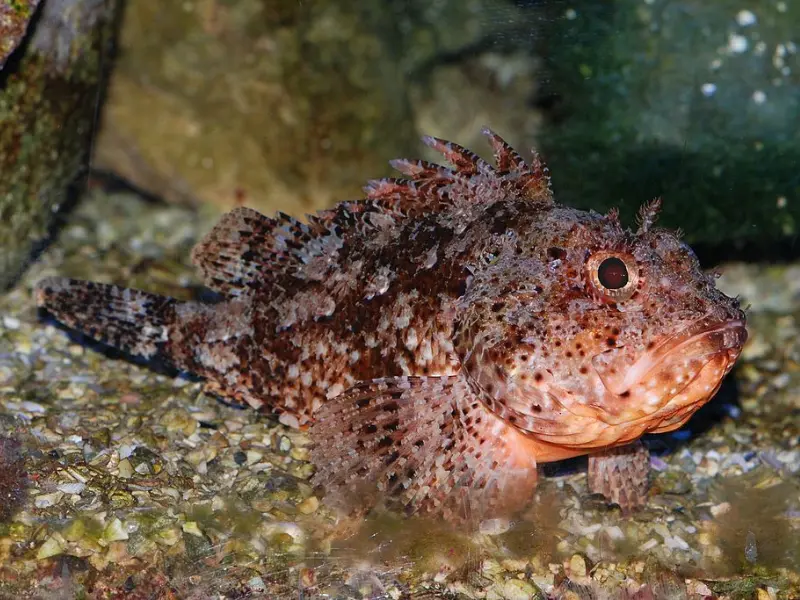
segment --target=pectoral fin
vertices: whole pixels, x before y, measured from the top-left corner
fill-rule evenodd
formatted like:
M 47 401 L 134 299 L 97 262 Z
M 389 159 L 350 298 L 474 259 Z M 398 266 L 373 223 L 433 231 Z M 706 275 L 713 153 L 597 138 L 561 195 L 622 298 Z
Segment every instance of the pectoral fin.
M 318 469 L 312 483 L 326 488 L 326 501 L 340 508 L 367 510 L 380 500 L 402 506 L 406 512 L 441 516 L 456 521 L 481 519 L 521 508 L 530 498 L 536 482 L 536 460 L 524 436 L 484 408 L 461 376 L 444 377 L 400 377 L 375 380 L 358 384 L 320 409 L 310 433 L 314 444 L 312 459 Z

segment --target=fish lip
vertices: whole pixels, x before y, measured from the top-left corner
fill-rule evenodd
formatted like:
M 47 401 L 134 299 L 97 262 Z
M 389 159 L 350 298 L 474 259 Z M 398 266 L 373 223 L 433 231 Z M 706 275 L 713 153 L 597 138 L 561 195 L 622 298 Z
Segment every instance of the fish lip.
M 618 396 L 627 392 L 667 358 L 682 347 L 685 347 L 704 337 L 718 333 L 722 334 L 721 346 L 714 351 L 707 354 L 709 358 L 735 349 L 737 356 L 748 337 L 745 320 L 741 318 L 718 320 L 712 320 L 705 318 L 701 318 L 677 333 L 662 340 L 656 347 L 640 356 L 628 370 L 620 385 L 614 386 L 604 380 L 604 385 L 608 391 Z

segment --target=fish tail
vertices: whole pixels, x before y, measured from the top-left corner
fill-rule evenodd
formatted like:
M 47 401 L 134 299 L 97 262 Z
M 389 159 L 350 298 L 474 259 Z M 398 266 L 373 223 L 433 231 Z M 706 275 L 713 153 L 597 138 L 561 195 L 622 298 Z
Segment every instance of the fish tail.
M 161 359 L 174 364 L 170 346 L 170 331 L 176 320 L 176 309 L 180 302 L 173 298 L 107 284 L 56 277 L 45 278 L 37 284 L 35 291 L 36 303 L 64 324 L 94 339 L 136 356 L 148 359 Z

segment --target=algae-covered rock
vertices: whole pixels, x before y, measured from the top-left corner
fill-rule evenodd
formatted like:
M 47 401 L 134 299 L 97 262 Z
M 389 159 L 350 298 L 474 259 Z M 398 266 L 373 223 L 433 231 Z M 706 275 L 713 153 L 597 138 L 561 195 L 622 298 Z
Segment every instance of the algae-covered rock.
M 18 51 L 24 54 L 0 72 L 0 289 L 7 287 L 24 266 L 32 250 L 46 237 L 54 215 L 66 199 L 69 187 L 86 167 L 93 129 L 104 57 L 108 48 L 117 0 L 48 0 L 35 19 L 35 26 Z M 0 0 L 0 20 L 21 9 L 30 21 L 34 3 L 17 0 Z M 26 22 L 18 20 L 16 42 L 24 29 Z
M 587 0 L 553 5 L 554 19 L 546 30 L 546 75 L 550 124 L 543 133 L 542 144 L 560 201 L 601 210 L 618 205 L 629 219 L 640 204 L 655 196 L 664 196 L 664 224 L 683 227 L 690 242 L 761 241 L 796 235 L 800 218 L 800 183 L 797 166 L 800 161 L 800 59 L 797 49 L 800 8 L 798 3 L 767 0 L 709 2 L 705 0 L 619 0 L 612 5 Z
M 420 152 L 409 89 L 439 61 L 479 45 L 494 32 L 518 25 L 520 11 L 504 0 L 386 2 L 382 1 L 316 0 L 289 3 L 273 0 L 195 1 L 169 3 L 128 2 L 120 39 L 121 53 L 111 84 L 95 161 L 97 168 L 116 172 L 139 187 L 172 201 L 209 202 L 224 208 L 241 203 L 269 212 L 277 210 L 300 214 L 360 195 L 364 179 L 388 174 L 387 159 Z M 448 114 L 462 105 L 445 107 Z
M 7 59 L 16 48 L 24 36 L 33 14 L 40 0 L 4 0 L 0 5 L 0 69 L 2 69 Z

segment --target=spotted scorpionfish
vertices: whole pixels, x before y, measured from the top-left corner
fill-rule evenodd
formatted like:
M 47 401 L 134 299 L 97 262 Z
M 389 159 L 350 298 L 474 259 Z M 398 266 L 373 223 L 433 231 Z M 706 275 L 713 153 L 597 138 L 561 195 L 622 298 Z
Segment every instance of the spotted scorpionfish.
M 449 168 L 417 159 L 390 162 L 404 177 L 370 181 L 363 200 L 349 201 L 300 221 L 281 213 L 273 219 L 245 207 L 229 212 L 193 251 L 192 258 L 209 287 L 224 296 L 220 303 L 184 302 L 138 290 L 61 278 L 43 279 L 36 290 L 37 303 L 67 325 L 137 356 L 165 360 L 180 369 L 205 377 L 207 389 L 229 401 L 276 414 L 283 425 L 310 429 L 316 473 L 313 479 L 333 505 L 353 508 L 388 500 L 410 513 L 459 518 L 482 518 L 519 509 L 533 496 L 538 464 L 589 454 L 589 488 L 628 509 L 645 502 L 649 456 L 639 439 L 644 433 L 674 431 L 715 394 L 746 342 L 745 316 L 736 300 L 715 289 L 714 277 L 703 272 L 692 250 L 673 232 L 654 227 L 660 201 L 647 202 L 640 210 L 636 232 L 622 227 L 616 210 L 604 215 L 563 206 L 554 201 L 547 168 L 536 154 L 527 163 L 497 134 L 485 129 L 494 154 L 493 165 L 457 144 L 426 136 L 422 141 L 445 156 Z

